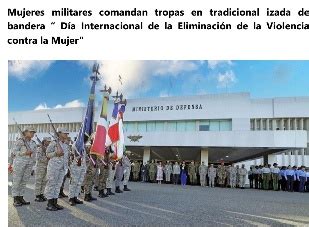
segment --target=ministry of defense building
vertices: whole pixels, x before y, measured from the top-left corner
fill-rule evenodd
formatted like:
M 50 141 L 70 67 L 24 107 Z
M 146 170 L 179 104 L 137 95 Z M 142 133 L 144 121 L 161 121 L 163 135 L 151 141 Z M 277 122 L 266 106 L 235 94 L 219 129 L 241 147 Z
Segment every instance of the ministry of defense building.
M 124 128 L 126 149 L 132 152 L 131 159 L 143 160 L 145 162 L 149 160 L 189 160 L 204 161 L 208 163 L 219 163 L 223 161 L 227 163 L 234 163 L 245 162 L 251 165 L 276 162 L 280 165 L 304 165 L 309 166 L 309 97 L 294 97 L 255 99 L 251 98 L 249 93 L 228 93 L 224 94 L 213 94 L 193 96 L 163 97 L 159 98 L 131 99 L 127 100 L 126 111 L 124 115 Z M 48 136 L 52 130 L 47 115 L 49 114 L 57 127 L 62 126 L 69 129 L 71 138 L 76 137 L 86 110 L 85 106 L 77 108 L 70 108 L 35 110 L 16 112 L 10 112 L 8 130 L 9 149 L 11 149 L 18 134 L 17 128 L 14 124 L 13 117 L 22 127 L 31 125 L 36 128 L 38 137 Z M 109 120 L 113 106 L 112 100 L 109 104 Z M 100 110 L 100 106 L 96 111 L 95 122 Z M 98 101 L 102 98 L 97 96 Z

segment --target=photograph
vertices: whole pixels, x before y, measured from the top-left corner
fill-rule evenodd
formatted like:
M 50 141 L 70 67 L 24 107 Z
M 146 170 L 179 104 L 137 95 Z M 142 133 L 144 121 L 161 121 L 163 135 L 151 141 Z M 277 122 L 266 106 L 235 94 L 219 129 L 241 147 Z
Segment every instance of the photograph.
M 305 60 L 8 60 L 8 222 L 10 226 L 196 226 L 309 226 L 309 61 Z

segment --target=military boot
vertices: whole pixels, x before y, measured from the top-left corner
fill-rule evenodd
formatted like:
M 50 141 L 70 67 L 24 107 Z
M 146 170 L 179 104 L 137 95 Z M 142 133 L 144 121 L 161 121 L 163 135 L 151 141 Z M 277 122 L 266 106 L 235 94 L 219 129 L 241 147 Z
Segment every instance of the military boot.
M 53 202 L 54 206 L 58 209 L 56 210 L 61 210 L 65 208 L 57 203 L 57 199 L 53 199 Z
M 111 189 L 112 188 L 107 188 L 107 193 L 105 194 L 110 195 L 114 195 L 116 194 L 112 192 Z
M 57 211 L 58 209 L 54 206 L 53 201 L 53 199 L 49 199 L 47 205 L 46 210 L 53 211 Z
M 124 185 L 124 190 L 122 191 L 130 191 L 132 190 L 128 188 L 127 185 Z
M 20 200 L 20 201 L 22 204 L 23 205 L 30 205 L 30 202 L 24 200 L 23 196 L 19 196 Z
M 43 197 L 42 199 L 41 195 L 36 195 L 35 201 L 38 202 L 44 202 Z
M 90 201 L 94 201 L 98 199 L 91 196 L 93 195 L 89 194 L 89 197 Z
M 121 191 L 119 186 L 117 186 L 115 192 L 116 193 L 122 193 L 124 191 Z
M 40 194 L 40 198 L 41 197 L 43 201 L 47 201 L 47 198 L 42 194 Z
M 14 196 L 14 203 L 13 204 L 15 207 L 22 206 L 22 205 L 21 201 L 20 201 L 18 196 Z
M 76 203 L 74 198 L 70 198 L 69 201 L 69 203 L 71 206 L 75 206 L 76 204 Z
M 83 201 L 80 200 L 76 197 L 74 197 L 74 200 L 76 204 L 83 204 Z
M 60 189 L 59 198 L 63 198 L 68 197 L 63 191 L 63 188 Z

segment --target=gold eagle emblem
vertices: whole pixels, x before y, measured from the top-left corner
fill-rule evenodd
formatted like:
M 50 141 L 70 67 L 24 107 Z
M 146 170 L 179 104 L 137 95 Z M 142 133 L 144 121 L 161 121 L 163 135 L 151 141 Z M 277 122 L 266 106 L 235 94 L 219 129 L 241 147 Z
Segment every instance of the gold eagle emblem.
M 129 138 L 131 142 L 139 142 L 139 138 L 140 139 L 144 136 L 138 135 L 131 135 L 127 136 L 128 140 Z

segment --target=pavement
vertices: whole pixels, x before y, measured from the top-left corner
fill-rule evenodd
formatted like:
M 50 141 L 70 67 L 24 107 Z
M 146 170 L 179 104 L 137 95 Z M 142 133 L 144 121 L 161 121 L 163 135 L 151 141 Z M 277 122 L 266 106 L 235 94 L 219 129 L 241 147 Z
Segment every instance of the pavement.
M 11 195 L 11 183 L 9 178 L 8 187 L 9 191 L 8 202 L 8 206 L 9 226 L 130 226 L 173 226 L 177 225 L 188 226 L 303 226 L 309 226 L 309 193 L 299 193 L 268 191 L 249 189 L 212 188 L 196 186 L 186 186 L 163 184 L 162 185 L 136 182 L 129 182 L 129 187 L 132 191 L 114 195 L 92 202 L 84 202 L 84 204 L 71 207 L 68 202 L 67 198 L 63 199 L 59 199 L 59 204 L 66 208 L 61 211 L 50 212 L 45 210 L 46 206 L 46 202 L 40 203 L 34 201 L 34 187 L 32 178 L 30 184 L 27 185 L 25 199 L 31 202 L 30 206 L 14 207 Z M 97 197 L 98 192 L 93 192 L 93 196 Z M 66 190 L 68 186 L 66 182 Z

